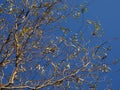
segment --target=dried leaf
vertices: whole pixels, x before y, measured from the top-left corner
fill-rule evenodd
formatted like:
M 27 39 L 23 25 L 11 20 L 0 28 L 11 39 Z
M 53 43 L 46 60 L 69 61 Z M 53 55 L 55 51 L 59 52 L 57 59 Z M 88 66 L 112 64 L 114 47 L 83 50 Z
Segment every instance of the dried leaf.
M 76 14 L 73 15 L 74 18 L 76 18 L 80 17 L 80 12 L 78 11 L 74 13 Z
M 88 11 L 88 8 L 84 7 L 81 9 L 82 14 L 83 14 Z
M 110 66 L 109 68 L 106 64 L 102 64 L 104 65 L 99 69 L 103 72 L 109 72 L 111 70 Z
M 20 34 L 23 36 L 27 33 L 31 32 L 32 28 L 31 30 L 31 27 L 27 27 L 29 28 L 26 27 L 24 28 L 22 28 L 24 29 L 20 31 Z
M 0 20 L 0 24 L 6 20 L 3 18 L 1 19 Z
M 63 34 L 67 34 L 71 31 L 70 30 L 69 28 L 61 27 L 59 28 L 65 33 Z
M 3 11 L 2 7 L 1 9 L 0 7 L 0 13 L 4 12 Z

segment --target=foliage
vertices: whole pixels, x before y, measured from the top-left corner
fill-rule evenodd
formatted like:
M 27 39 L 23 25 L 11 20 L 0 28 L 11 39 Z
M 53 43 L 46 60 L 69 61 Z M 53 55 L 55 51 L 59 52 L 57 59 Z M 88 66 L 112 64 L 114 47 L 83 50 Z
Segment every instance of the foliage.
M 98 88 L 99 82 L 103 81 L 104 74 L 111 70 L 109 64 L 105 61 L 107 61 L 107 57 L 110 50 L 106 42 L 101 42 L 101 36 L 104 35 L 100 24 L 96 21 L 84 18 L 85 13 L 88 11 L 87 7 L 89 3 L 82 3 L 76 0 L 77 5 L 74 0 L 4 0 L 0 2 L 0 87 L 2 90 L 11 89 L 9 90 L 17 89 L 21 89 L 19 90 L 26 89 L 34 90 L 45 89 L 43 90 L 52 89 L 61 89 L 59 90 L 66 89 L 77 89 L 82 90 L 86 89 L 95 90 Z M 77 22 L 78 21 L 81 26 L 78 30 L 70 27 L 71 23 Z

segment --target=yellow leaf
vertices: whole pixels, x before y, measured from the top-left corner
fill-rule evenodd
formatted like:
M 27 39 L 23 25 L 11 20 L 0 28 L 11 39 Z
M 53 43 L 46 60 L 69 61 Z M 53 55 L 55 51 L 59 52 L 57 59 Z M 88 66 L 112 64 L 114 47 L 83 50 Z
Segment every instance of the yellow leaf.
M 75 18 L 81 17 L 80 16 L 81 13 L 79 11 L 77 12 L 72 16 Z
M 95 28 L 95 30 L 98 30 L 96 31 L 100 30 L 100 24 L 98 22 L 90 21 L 92 20 L 87 20 L 88 25 L 89 24 L 93 24 Z
M 34 16 L 38 16 L 38 12 L 34 12 Z
M 88 25 L 89 24 L 90 24 L 94 23 L 90 20 L 87 20 Z
M 0 19 L 0 24 L 5 21 L 5 18 L 1 18 L 3 19 Z
M 43 33 L 42 29 L 41 31 L 40 29 L 38 32 L 39 35 L 42 35 Z
M 96 23 L 95 24 L 95 30 L 99 30 L 100 29 L 100 25 Z
M 3 11 L 2 7 L 1 9 L 0 7 L 0 13 L 4 12 Z
M 26 28 L 22 28 L 24 29 L 20 31 L 20 33 L 23 37 L 26 33 L 28 33 L 33 29 L 29 28 L 25 27 Z

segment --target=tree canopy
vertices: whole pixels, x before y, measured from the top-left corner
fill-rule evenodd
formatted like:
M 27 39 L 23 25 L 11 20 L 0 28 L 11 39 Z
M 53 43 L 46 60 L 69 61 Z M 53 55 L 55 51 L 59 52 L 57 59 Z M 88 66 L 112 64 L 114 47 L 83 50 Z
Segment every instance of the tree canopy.
M 48 90 L 46 89 L 53 90 L 60 89 L 60 90 L 64 89 L 87 90 L 95 90 L 99 87 L 99 83 L 105 81 L 105 74 L 109 72 L 111 69 L 107 59 L 109 52 L 111 48 L 107 42 L 103 42 L 101 38 L 102 38 L 103 34 L 103 30 L 100 23 L 97 21 L 86 18 L 85 15 L 88 10 L 88 6 L 93 1 L 85 2 L 78 0 L 4 0 L 0 2 L 0 89 L 3 90 L 33 90 L 41 90 L 39 89 Z

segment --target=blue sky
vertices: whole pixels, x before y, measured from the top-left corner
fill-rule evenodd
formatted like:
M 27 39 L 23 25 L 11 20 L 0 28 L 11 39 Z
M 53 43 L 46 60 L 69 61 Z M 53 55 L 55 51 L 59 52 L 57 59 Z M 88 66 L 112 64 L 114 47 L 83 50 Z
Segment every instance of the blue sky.
M 101 24 L 104 29 L 105 33 L 104 40 L 109 40 L 113 38 L 120 37 L 120 24 L 119 26 L 120 22 L 119 24 L 120 18 L 120 0 L 113 0 L 115 1 L 111 0 L 93 0 L 93 1 L 88 8 L 88 12 L 86 14 L 88 18 L 91 18 L 95 20 L 100 21 Z M 118 64 L 117 65 L 112 67 L 112 71 L 113 70 L 109 75 L 108 78 L 112 78 L 113 84 L 113 88 L 114 86 L 115 90 L 119 90 L 117 89 L 120 88 L 119 84 L 120 82 L 120 71 L 118 72 L 115 71 L 118 69 L 120 69 L 120 63 Z M 112 60 L 115 58 L 120 58 L 120 39 L 116 40 L 114 40 L 110 42 L 111 46 L 112 46 L 112 50 L 109 56 L 111 56 L 107 59 Z
M 89 12 L 87 13 L 88 17 L 93 18 L 96 20 L 100 21 L 100 24 L 101 22 L 103 29 L 104 27 L 105 34 L 104 39 L 107 40 L 118 37 L 120 38 L 120 24 L 119 26 L 120 22 L 120 0 L 94 0 L 90 5 L 88 9 L 89 9 Z M 113 84 L 113 88 L 114 86 L 115 90 L 119 90 L 117 89 L 120 88 L 120 70 L 119 72 L 115 72 L 119 67 L 120 69 L 120 64 L 117 65 L 112 67 L 112 71 L 113 70 L 109 76 L 111 79 L 112 77 Z M 110 42 L 110 43 L 112 47 L 112 51 L 111 51 L 109 59 L 111 60 L 115 58 L 120 58 L 120 40 L 118 39 L 119 40 L 114 40 Z
M 106 33 L 104 34 L 108 35 L 105 37 L 108 38 L 120 36 L 120 30 L 119 32 L 120 26 L 119 27 L 120 22 L 119 24 L 120 18 L 120 13 L 119 9 L 120 7 L 119 3 L 120 5 L 120 0 L 113 0 L 115 1 L 111 0 L 94 0 L 94 2 L 90 5 L 89 10 L 89 12 L 88 12 L 91 18 L 92 17 L 93 17 L 99 20 L 100 20 L 100 23 L 101 21 L 103 27 L 104 27 Z

